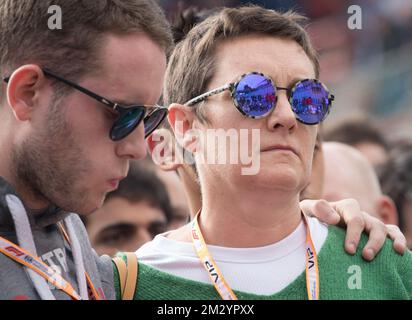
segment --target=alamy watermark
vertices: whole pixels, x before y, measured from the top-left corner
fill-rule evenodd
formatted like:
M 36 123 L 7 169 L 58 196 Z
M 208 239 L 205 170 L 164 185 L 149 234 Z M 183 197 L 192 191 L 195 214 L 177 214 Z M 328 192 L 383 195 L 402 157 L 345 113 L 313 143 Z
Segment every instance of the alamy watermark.
M 51 5 L 48 9 L 48 13 L 50 16 L 48 20 L 48 28 L 51 30 L 61 30 L 62 28 L 63 19 L 62 14 L 62 10 L 60 6 L 56 5 Z
M 351 30 L 362 30 L 362 10 L 361 6 L 357 5 L 349 5 L 347 12 L 350 15 L 347 21 L 347 27 Z M 48 9 L 48 13 L 50 16 L 48 20 L 48 28 L 51 30 L 61 30 L 63 26 L 63 21 L 62 10 L 60 6 L 56 5 L 51 5 Z M 91 3 L 93 8 L 93 9 L 97 14 L 102 11 L 106 9 L 107 5 L 107 0 L 101 0 L 96 2 L 92 2 L 89 0 L 83 0 L 79 3 L 86 9 L 91 9 Z
M 161 163 L 166 159 L 173 157 L 173 163 L 193 165 L 196 161 L 196 165 L 206 164 L 211 165 L 242 164 L 241 175 L 256 175 L 260 169 L 260 154 L 261 150 L 260 135 L 260 129 L 208 129 L 204 130 L 194 129 L 189 129 L 182 134 L 183 130 L 183 123 L 176 121 L 175 130 L 177 137 L 174 137 L 172 132 L 165 130 L 154 133 L 151 139 L 157 143 L 152 152 L 152 156 L 155 162 Z M 185 141 L 186 150 L 181 147 L 178 141 Z
M 352 5 L 348 7 L 347 13 L 350 15 L 347 22 L 347 25 L 350 30 L 362 30 L 362 8 L 358 5 Z
M 352 290 L 361 290 L 362 288 L 362 271 L 360 266 L 356 265 L 352 265 L 348 267 L 347 273 L 351 275 L 350 276 L 348 279 L 347 284 L 348 288 Z
M 63 19 L 62 8 L 58 5 L 51 5 L 48 9 L 48 14 L 50 15 L 48 21 L 48 28 L 51 30 L 61 30 L 63 27 Z M 106 10 L 108 4 L 108 0 L 82 0 L 78 3 L 86 10 L 93 10 L 93 13 L 97 15 Z

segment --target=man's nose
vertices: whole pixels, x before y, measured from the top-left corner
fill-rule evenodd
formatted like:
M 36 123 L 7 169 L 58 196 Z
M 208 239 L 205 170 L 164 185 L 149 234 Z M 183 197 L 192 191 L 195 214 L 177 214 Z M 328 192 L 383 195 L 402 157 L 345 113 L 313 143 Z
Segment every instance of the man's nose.
M 143 159 L 146 155 L 146 146 L 144 124 L 142 120 L 142 123 L 132 132 L 129 135 L 117 142 L 116 151 L 117 156 L 128 159 L 135 160 Z

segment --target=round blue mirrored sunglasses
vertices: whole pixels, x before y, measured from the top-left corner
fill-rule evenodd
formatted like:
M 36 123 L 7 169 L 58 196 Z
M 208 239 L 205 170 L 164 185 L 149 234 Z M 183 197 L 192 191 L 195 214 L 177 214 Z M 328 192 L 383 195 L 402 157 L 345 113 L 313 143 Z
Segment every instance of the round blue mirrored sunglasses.
M 275 86 L 271 78 L 261 73 L 255 72 L 251 72 L 240 77 L 238 81 L 228 84 L 205 93 L 188 101 L 185 105 L 192 106 L 200 102 L 204 101 L 209 97 L 222 92 L 229 90 L 235 107 L 245 116 L 256 119 L 266 117 L 273 111 L 276 106 L 277 100 L 277 90 L 283 90 L 287 91 L 290 104 L 297 120 L 305 124 L 314 125 L 323 121 L 329 113 L 334 96 L 330 94 L 325 85 L 316 79 L 306 79 L 298 81 L 291 89 Z

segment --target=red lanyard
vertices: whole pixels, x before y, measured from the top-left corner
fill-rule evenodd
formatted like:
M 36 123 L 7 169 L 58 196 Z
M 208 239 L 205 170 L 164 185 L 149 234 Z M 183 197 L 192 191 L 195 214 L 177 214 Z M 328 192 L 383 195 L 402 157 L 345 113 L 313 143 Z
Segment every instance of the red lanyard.
M 199 226 L 198 219 L 200 211 L 192 222 L 192 239 L 195 249 L 215 288 L 223 300 L 237 300 L 236 296 L 226 281 L 208 249 Z M 310 300 L 319 300 L 319 275 L 317 257 L 316 251 L 311 237 L 309 225 L 307 218 L 304 214 L 302 214 L 306 229 L 306 240 L 305 244 L 306 254 L 306 283 L 308 298 Z
M 81 300 L 80 296 L 74 289 L 70 283 L 66 280 L 55 270 L 46 264 L 37 257 L 34 256 L 25 250 L 11 242 L 1 237 L 0 238 L 0 252 L 2 253 L 11 259 L 29 268 L 37 273 L 50 283 L 67 294 L 74 300 Z M 89 295 L 92 300 L 101 300 L 101 299 L 87 272 L 85 274 L 90 294 Z M 70 244 L 69 238 L 63 226 L 59 223 L 59 227 L 67 241 Z

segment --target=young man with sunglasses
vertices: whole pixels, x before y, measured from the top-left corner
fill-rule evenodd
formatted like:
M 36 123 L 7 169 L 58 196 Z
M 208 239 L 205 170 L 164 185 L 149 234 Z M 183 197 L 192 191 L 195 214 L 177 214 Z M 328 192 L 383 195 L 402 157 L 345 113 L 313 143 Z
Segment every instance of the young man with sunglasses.
M 167 110 L 156 105 L 161 94 L 167 54 L 173 44 L 170 27 L 157 3 L 151 0 L 88 1 L 74 0 L 55 0 L 52 4 L 60 6 L 63 16 L 63 30 L 48 29 L 49 1 L 23 1 L 5 0 L 0 2 L 0 72 L 2 80 L 0 96 L 0 150 L 0 299 L 114 299 L 112 265 L 110 257 L 97 257 L 91 247 L 84 227 L 76 213 L 87 216 L 101 206 L 107 193 L 117 188 L 119 183 L 128 173 L 130 160 L 143 158 L 145 154 L 145 138 L 165 117 Z
M 168 66 L 164 95 L 165 103 L 174 102 L 169 109 L 169 119 L 180 144 L 194 154 L 202 192 L 202 207 L 193 221 L 180 229 L 159 236 L 138 250 L 139 274 L 135 298 L 142 299 L 412 299 L 412 255 L 409 251 L 402 256 L 396 255 L 388 241 L 374 262 L 365 262 L 359 252 L 352 256 L 346 253 L 342 245 L 345 234 L 341 229 L 325 226 L 315 219 L 304 216 L 299 206 L 299 197 L 309 180 L 318 124 L 324 120 L 330 109 L 333 97 L 319 79 L 319 64 L 307 34 L 299 23 L 303 18 L 291 12 L 283 14 L 258 7 L 244 7 L 236 9 L 224 9 L 193 28 L 183 41 L 177 45 Z M 184 133 L 195 128 L 201 132 L 211 129 L 236 130 L 259 130 L 261 142 L 257 149 L 260 156 L 260 171 L 254 176 L 241 174 L 241 165 L 230 163 L 213 165 L 201 162 L 207 147 Z M 367 239 L 362 236 L 362 245 Z

